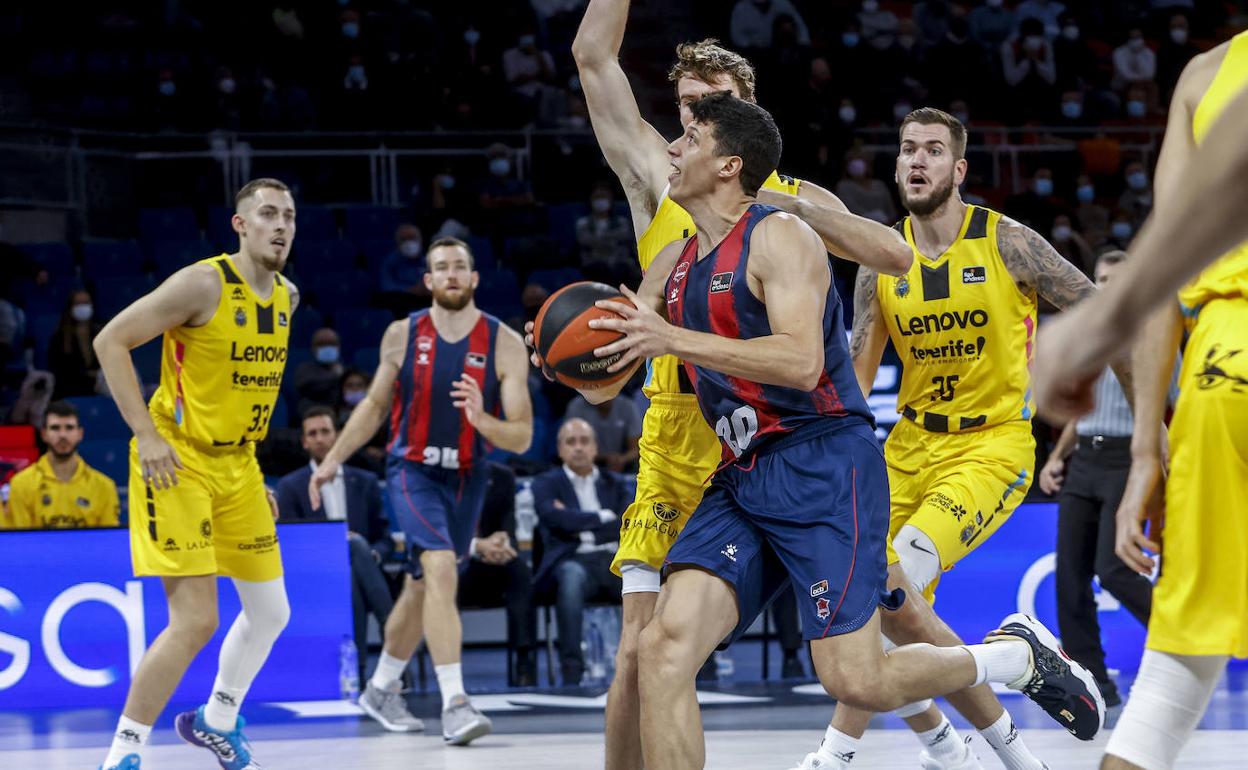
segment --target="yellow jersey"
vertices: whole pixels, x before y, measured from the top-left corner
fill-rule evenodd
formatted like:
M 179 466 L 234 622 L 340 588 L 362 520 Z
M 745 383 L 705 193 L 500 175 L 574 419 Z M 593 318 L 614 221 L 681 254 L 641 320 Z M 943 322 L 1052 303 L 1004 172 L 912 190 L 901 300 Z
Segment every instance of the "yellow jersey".
M 275 275 L 271 296 L 263 301 L 236 271 L 229 256 L 224 254 L 199 262 L 213 266 L 222 281 L 222 290 L 214 316 L 200 327 L 179 326 L 163 335 L 160 384 L 148 407 L 154 420 L 176 425 L 181 435 L 204 446 L 242 446 L 265 438 L 287 359 L 291 309 L 289 288 L 279 275 Z
M 1194 323 L 1201 307 L 1212 300 L 1221 298 L 1248 297 L 1248 243 L 1244 243 L 1222 256 L 1178 292 L 1178 296 L 1189 330 Z M 1229 104 L 1248 84 L 1248 32 L 1241 32 L 1233 38 L 1215 77 L 1198 104 L 1193 116 L 1193 136 L 1197 145 L 1201 144 L 1211 127 Z
M 37 462 L 14 475 L 10 481 L 9 513 L 2 527 L 6 529 L 52 529 L 119 526 L 119 498 L 115 483 L 102 473 L 92 468 L 80 458 L 71 479 L 63 483 L 56 475 L 46 453 Z
M 997 230 L 1002 214 L 985 208 L 968 205 L 959 235 L 945 253 L 933 259 L 921 253 L 915 242 L 909 216 L 897 225 L 914 252 L 914 262 L 905 276 L 878 275 L 877 295 L 888 333 L 903 365 L 897 411 L 929 431 L 954 433 L 981 429 L 1019 420 L 1028 421 L 1034 412 L 1029 373 L 1038 304 L 1035 295 L 1021 292 L 998 252 Z
M 672 242 L 689 238 L 697 231 L 692 218 L 681 206 L 672 201 L 665 190 L 653 219 L 638 241 L 638 258 L 644 273 L 662 249 Z M 688 384 L 684 370 L 675 356 L 665 355 L 648 361 L 643 391 L 649 399 L 660 393 L 692 393 L 692 387 Z M 801 181 L 774 172 L 763 183 L 763 189 L 797 195 Z

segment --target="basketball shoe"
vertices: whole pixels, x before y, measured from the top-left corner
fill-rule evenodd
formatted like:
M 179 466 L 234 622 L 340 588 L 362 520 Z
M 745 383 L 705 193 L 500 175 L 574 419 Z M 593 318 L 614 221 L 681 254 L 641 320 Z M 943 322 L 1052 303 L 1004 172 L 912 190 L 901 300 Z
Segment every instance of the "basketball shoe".
M 971 737 L 967 736 L 963 741 L 964 753 L 962 759 L 952 763 L 932 757 L 926 750 L 921 751 L 919 757 L 921 770 L 984 770 L 978 758 L 969 745 Z
M 442 711 L 442 726 L 444 741 L 453 745 L 466 745 L 473 740 L 488 734 L 492 728 L 492 721 L 473 706 L 466 695 L 457 695 L 451 701 L 447 708 Z
M 138 754 L 129 754 L 122 758 L 119 763 L 109 768 L 105 768 L 101 765 L 99 770 L 141 770 L 140 765 L 140 758 Z
M 204 707 L 202 706 L 195 711 L 184 712 L 178 715 L 175 721 L 176 732 L 189 744 L 203 748 L 212 752 L 223 770 L 260 770 L 260 766 L 252 760 L 248 742 L 242 732 L 246 721 L 239 715 L 233 730 L 229 732 L 219 732 L 208 726 L 203 717 Z
M 369 682 L 357 703 L 364 712 L 379 723 L 387 730 L 393 732 L 418 732 L 426 729 L 423 721 L 411 714 L 400 691 L 385 691 Z

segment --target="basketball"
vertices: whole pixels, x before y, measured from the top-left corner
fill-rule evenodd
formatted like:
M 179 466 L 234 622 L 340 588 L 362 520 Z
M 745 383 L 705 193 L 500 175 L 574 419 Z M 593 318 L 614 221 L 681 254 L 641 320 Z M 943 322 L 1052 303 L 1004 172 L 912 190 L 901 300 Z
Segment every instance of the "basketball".
M 574 388 L 589 389 L 604 387 L 631 375 L 636 366 L 610 373 L 607 368 L 620 359 L 622 352 L 602 358 L 594 357 L 593 350 L 618 340 L 622 335 L 613 331 L 592 329 L 588 324 L 591 319 L 609 317 L 609 313 L 594 306 L 598 300 L 612 300 L 632 304 L 620 291 L 602 283 L 583 281 L 563 287 L 548 298 L 539 311 L 534 324 L 534 343 L 548 374 L 564 384 Z

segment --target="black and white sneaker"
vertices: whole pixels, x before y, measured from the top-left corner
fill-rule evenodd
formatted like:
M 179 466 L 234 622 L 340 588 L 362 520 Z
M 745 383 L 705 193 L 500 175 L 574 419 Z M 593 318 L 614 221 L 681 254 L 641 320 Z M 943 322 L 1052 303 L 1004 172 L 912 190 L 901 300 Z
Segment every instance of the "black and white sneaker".
M 988 634 L 983 642 L 1020 641 L 1027 643 L 1031 651 L 1032 665 L 1028 673 L 1006 686 L 1023 692 L 1073 735 L 1080 740 L 1092 740 L 1103 725 L 1106 711 L 1105 702 L 1092 674 L 1085 668 L 1067 656 L 1052 633 L 1032 617 L 1021 613 L 1006 616 L 1000 628 Z

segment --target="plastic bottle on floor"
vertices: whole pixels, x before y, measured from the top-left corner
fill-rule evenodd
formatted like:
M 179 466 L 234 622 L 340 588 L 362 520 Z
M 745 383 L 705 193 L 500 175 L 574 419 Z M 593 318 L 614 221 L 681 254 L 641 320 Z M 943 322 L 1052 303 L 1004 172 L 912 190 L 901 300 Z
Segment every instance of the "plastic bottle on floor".
M 340 667 L 339 672 L 341 697 L 351 702 L 356 702 L 359 695 L 359 673 L 358 652 L 354 641 L 348 636 L 344 635 L 340 647 Z

